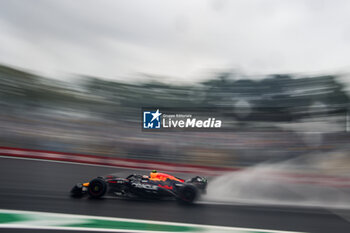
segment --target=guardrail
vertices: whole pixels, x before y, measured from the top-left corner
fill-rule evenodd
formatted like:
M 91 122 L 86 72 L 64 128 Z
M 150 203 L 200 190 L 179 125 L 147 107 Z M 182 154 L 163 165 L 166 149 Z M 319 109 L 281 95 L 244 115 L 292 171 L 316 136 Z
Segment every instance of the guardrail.
M 91 155 L 71 153 L 26 149 L 20 148 L 0 147 L 0 155 L 5 156 L 23 158 L 56 161 L 76 163 L 85 164 L 95 165 L 124 168 L 141 169 L 152 170 L 154 169 L 169 172 L 186 173 L 190 173 L 203 174 L 213 176 L 222 174 L 224 172 L 230 172 L 239 170 L 239 168 L 222 167 L 218 167 L 197 165 L 193 165 L 177 163 L 172 163 L 152 161 L 146 160 L 132 159 L 118 158 L 112 157 Z

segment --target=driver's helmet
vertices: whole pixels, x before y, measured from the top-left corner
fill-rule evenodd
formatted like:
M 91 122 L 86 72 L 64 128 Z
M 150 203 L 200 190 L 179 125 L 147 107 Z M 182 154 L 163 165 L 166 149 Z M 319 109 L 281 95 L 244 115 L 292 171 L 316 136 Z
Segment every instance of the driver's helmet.
M 156 170 L 152 170 L 150 174 L 150 178 L 153 179 L 151 178 L 156 178 L 157 174 L 157 171 Z

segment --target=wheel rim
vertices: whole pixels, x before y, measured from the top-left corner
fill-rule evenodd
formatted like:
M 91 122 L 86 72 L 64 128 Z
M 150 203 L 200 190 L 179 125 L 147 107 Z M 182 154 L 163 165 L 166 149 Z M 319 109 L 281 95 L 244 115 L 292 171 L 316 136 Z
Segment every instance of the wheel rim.
M 95 183 L 91 189 L 91 192 L 96 195 L 100 194 L 103 190 L 102 184 L 98 183 L 96 183 L 96 185 Z

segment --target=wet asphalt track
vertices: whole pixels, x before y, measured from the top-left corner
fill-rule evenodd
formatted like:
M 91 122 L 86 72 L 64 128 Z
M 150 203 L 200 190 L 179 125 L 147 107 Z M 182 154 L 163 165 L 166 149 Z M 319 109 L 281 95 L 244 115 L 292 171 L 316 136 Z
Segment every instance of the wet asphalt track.
M 87 181 L 96 176 L 111 173 L 115 173 L 125 176 L 134 172 L 130 170 L 68 164 L 5 158 L 0 158 L 0 209 L 28 210 L 62 213 L 115 217 L 177 222 L 215 225 L 283 230 L 324 233 L 350 233 L 350 223 L 343 216 L 350 216 L 350 212 L 346 211 L 339 215 L 330 210 L 320 209 L 313 209 L 253 206 L 202 204 L 191 206 L 182 206 L 172 201 L 139 201 L 112 199 L 97 200 L 81 199 L 73 199 L 69 197 L 69 191 L 76 182 Z M 66 231 L 49 231 L 5 229 L 0 229 L 1 232 L 53 232 L 68 232 Z M 144 173 L 138 169 L 137 173 Z

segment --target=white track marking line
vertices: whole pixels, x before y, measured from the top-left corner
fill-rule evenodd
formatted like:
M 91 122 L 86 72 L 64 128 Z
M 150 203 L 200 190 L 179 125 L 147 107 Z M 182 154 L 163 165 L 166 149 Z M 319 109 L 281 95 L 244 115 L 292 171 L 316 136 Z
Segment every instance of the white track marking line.
M 0 230 L 1 228 L 12 229 L 28 229 L 47 230 L 53 230 L 72 231 L 84 231 L 103 232 L 123 232 L 127 233 L 131 232 L 136 233 L 175 233 L 173 232 L 169 232 L 161 231 L 163 232 L 157 231 L 147 231 L 137 230 L 117 229 L 97 228 L 74 227 L 59 227 L 39 226 L 35 226 L 27 225 L 29 226 L 18 224 L 0 224 Z
M 126 222 L 137 223 L 156 224 L 161 225 L 184 226 L 198 228 L 202 228 L 219 230 L 252 231 L 271 233 L 300 233 L 302 232 L 288 231 L 273 230 L 261 229 L 250 228 L 232 227 L 209 225 L 194 224 L 163 221 L 133 219 L 126 218 L 108 217 L 95 216 L 83 215 L 67 214 L 47 212 L 32 211 L 12 210 L 4 209 L 0 209 L 0 213 L 24 214 L 32 215 L 34 214 L 39 215 L 43 215 L 50 217 L 59 217 L 64 218 L 64 217 L 72 219 L 82 219 L 82 218 L 98 220 L 121 221 Z M 11 224 L 2 224 L 8 226 Z M 134 230 L 129 232 L 135 232 Z M 0 228 L 2 225 L 0 223 Z M 61 228 L 66 228 L 65 226 Z M 78 228 L 73 228 L 74 230 Z M 33 227 L 28 225 L 26 226 Z M 155 231 L 158 232 L 160 231 Z

